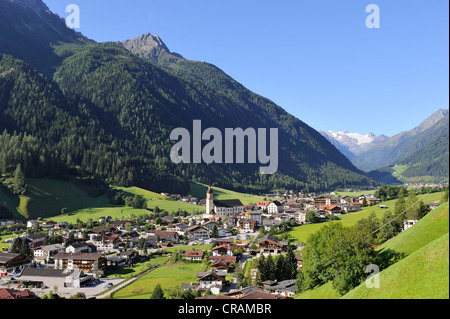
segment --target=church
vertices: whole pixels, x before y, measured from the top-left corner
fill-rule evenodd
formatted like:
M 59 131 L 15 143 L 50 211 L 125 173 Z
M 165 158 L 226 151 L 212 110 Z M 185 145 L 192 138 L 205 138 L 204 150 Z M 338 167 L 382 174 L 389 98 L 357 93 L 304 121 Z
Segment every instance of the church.
M 218 217 L 222 218 L 226 216 L 230 216 L 230 214 L 236 215 L 244 212 L 244 206 L 239 199 L 221 200 L 214 200 L 213 196 L 213 192 L 210 185 L 207 190 L 206 201 L 206 209 L 203 217 L 205 218 Z

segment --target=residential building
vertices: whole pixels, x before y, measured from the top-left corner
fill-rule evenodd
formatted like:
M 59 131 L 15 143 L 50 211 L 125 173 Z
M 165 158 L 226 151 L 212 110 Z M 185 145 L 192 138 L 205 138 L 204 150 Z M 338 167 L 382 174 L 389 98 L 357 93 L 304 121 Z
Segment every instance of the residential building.
M 6 275 L 11 274 L 15 274 L 20 273 L 23 269 L 31 264 L 31 257 L 20 254 L 5 252 L 0 252 L 0 277 L 8 276 Z

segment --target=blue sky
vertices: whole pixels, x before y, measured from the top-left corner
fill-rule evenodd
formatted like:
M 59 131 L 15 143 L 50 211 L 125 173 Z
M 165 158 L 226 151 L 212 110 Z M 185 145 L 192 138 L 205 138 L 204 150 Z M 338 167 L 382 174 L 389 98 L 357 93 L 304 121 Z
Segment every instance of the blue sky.
M 440 108 L 448 108 L 449 94 L 449 23 L 448 17 L 449 5 L 448 0 L 307 0 L 286 0 L 280 1 L 246 0 L 44 0 L 51 10 L 63 17 L 67 16 L 65 9 L 68 4 L 77 4 L 80 9 L 80 32 L 98 42 L 130 39 L 148 32 L 159 35 L 170 49 L 189 59 L 213 63 L 251 90 L 270 99 L 315 129 L 392 135 L 414 127 Z M 380 29 L 368 29 L 365 24 L 367 15 L 365 8 L 372 3 L 380 7 Z

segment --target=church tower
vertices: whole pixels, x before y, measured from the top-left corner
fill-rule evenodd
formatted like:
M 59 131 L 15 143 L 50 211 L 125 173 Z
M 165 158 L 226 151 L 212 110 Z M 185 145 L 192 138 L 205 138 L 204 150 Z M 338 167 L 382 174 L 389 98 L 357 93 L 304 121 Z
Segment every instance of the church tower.
M 214 211 L 213 196 L 213 191 L 211 190 L 211 186 L 209 186 L 207 191 L 206 198 L 206 206 L 205 217 L 208 218 L 213 215 L 214 215 Z

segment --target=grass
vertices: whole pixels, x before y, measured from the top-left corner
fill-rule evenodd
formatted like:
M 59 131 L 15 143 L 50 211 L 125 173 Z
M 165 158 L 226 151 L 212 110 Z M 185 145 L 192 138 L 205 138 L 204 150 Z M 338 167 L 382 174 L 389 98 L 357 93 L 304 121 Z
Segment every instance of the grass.
M 332 282 L 330 282 L 311 290 L 309 290 L 301 294 L 295 296 L 294 299 L 337 299 L 339 298 L 332 286 Z
M 380 288 L 366 288 L 365 282 L 342 297 L 345 299 L 449 299 L 449 235 L 448 233 L 426 245 L 402 260 L 380 272 L 379 276 L 380 284 Z
M 201 263 L 188 263 L 184 264 L 170 265 L 158 268 L 144 276 L 138 279 L 134 282 L 113 294 L 112 299 L 149 299 L 153 290 L 157 284 L 160 284 L 163 290 L 171 289 L 178 286 L 183 283 L 197 282 L 197 273 L 203 271 L 204 265 Z
M 84 190 L 78 187 L 73 183 L 69 181 L 46 179 L 27 179 L 28 189 L 26 195 L 19 196 L 20 200 L 17 210 L 25 219 L 34 219 L 38 217 L 46 218 L 56 216 L 60 214 L 62 208 L 66 208 L 70 211 L 75 211 L 87 207 L 101 207 L 107 205 L 109 201 L 106 196 L 94 197 L 89 196 Z
M 413 253 L 427 244 L 441 237 L 449 232 L 449 203 L 447 202 L 434 210 L 425 216 L 411 228 L 401 233 L 394 238 L 380 246 L 378 250 L 382 251 L 388 249 L 408 255 Z
M 136 187 L 131 187 L 127 188 L 123 187 L 113 187 L 123 191 L 129 195 L 139 195 L 144 197 L 147 201 L 147 207 L 152 210 L 157 206 L 159 209 L 168 211 L 169 212 L 176 212 L 179 210 L 186 211 L 191 214 L 202 213 L 204 209 L 202 206 L 196 205 L 181 201 L 177 201 L 170 198 L 154 192 L 148 191 L 144 189 Z M 206 194 L 206 190 L 203 196 L 203 198 Z
M 344 298 L 439 298 L 448 296 L 448 244 L 449 222 L 449 203 L 447 202 L 428 214 L 412 227 L 377 248 L 379 252 L 387 254 L 392 251 L 403 254 L 403 259 L 392 265 L 380 273 L 380 284 L 382 289 L 368 289 L 364 283 L 348 293 Z M 330 282 L 297 296 L 296 299 L 334 299 L 338 298 Z M 436 245 L 447 246 L 447 252 L 440 251 L 430 252 L 426 251 L 433 248 L 428 245 L 444 238 L 447 236 L 447 242 L 440 242 Z M 439 280 L 447 283 L 447 286 L 436 284 Z M 419 265 L 425 261 L 425 266 Z M 420 293 L 414 294 L 417 289 Z M 444 294 L 447 288 L 447 295 Z
M 360 220 L 369 216 L 373 211 L 379 219 L 383 216 L 387 209 L 379 208 L 377 204 L 376 206 L 368 207 L 358 212 L 341 215 L 339 221 L 330 221 L 325 223 L 313 224 L 309 224 L 301 225 L 292 229 L 289 233 L 291 240 L 295 242 L 306 242 L 309 236 L 317 232 L 320 228 L 329 223 L 341 222 L 343 226 L 351 226 L 356 224 Z M 437 201 L 441 199 L 441 193 L 432 193 L 431 194 L 421 195 L 417 195 L 418 199 L 422 199 L 425 203 L 429 203 Z M 396 200 L 392 200 L 381 203 L 389 208 L 393 210 Z
M 152 258 L 143 262 L 137 263 L 135 267 L 130 268 L 126 268 L 105 273 L 107 277 L 114 277 L 119 276 L 124 279 L 128 279 L 135 276 L 144 271 L 148 269 L 152 266 L 158 263 L 159 264 L 161 265 L 168 261 L 168 257 L 155 257 L 157 258 Z

